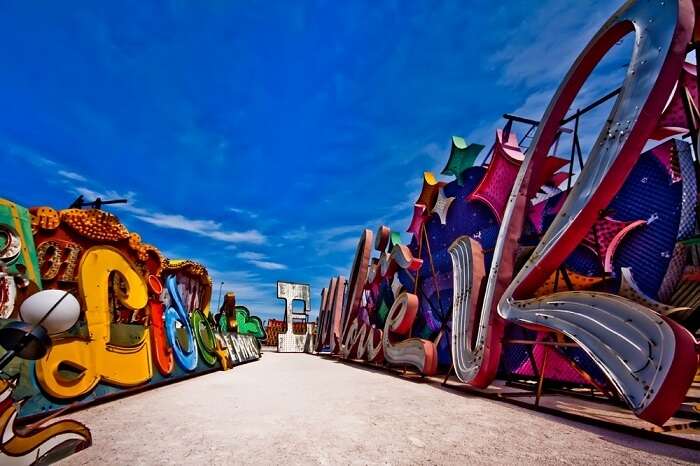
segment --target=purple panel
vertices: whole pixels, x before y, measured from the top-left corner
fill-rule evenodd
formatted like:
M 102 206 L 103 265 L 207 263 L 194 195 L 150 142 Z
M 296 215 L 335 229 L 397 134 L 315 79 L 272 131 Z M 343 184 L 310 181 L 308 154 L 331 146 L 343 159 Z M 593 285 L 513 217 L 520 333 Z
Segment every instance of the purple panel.
M 443 187 L 445 196 L 455 198 L 448 211 L 446 224 L 442 225 L 438 216 L 434 213 L 424 225 L 429 244 L 423 244 L 421 255 L 425 265 L 419 270 L 419 284 L 417 292 L 420 299 L 419 312 L 413 327 L 413 336 L 435 340 L 442 330 L 442 337 L 437 341 L 438 359 L 441 365 L 451 364 L 450 343 L 451 312 L 453 293 L 452 262 L 447 249 L 459 236 L 469 235 L 480 241 L 485 248 L 494 248 L 498 227 L 495 217 L 491 210 L 482 203 L 465 200 L 483 178 L 486 170 L 482 167 L 472 167 L 464 172 L 462 187 L 454 180 Z M 413 278 L 404 273 L 399 276 L 400 281 L 409 289 L 413 289 Z M 418 255 L 418 244 L 414 238 L 410 246 L 413 253 Z M 430 259 L 432 255 L 432 266 Z
M 613 260 L 613 272 L 619 283 L 620 267 L 631 267 L 636 281 L 643 292 L 653 298 L 658 300 L 658 291 L 670 262 L 678 234 L 682 207 L 682 184 L 678 178 L 675 182 L 667 166 L 660 161 L 658 151 L 668 151 L 663 146 L 674 143 L 670 142 L 642 154 L 620 191 L 610 205 L 611 217 L 623 221 L 650 220 L 646 226 L 630 233 L 620 245 Z
M 583 246 L 578 246 L 570 256 L 566 260 L 565 265 L 567 269 L 580 274 L 590 276 L 595 276 L 602 277 L 604 272 L 601 260 L 597 254 L 590 248 Z

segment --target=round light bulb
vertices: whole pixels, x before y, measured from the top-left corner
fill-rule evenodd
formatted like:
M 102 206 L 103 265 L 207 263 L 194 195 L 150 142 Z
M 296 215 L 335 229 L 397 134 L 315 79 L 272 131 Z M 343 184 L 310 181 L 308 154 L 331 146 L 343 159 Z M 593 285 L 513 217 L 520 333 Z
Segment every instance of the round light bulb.
M 70 329 L 78 320 L 80 313 L 80 305 L 77 299 L 70 293 L 66 296 L 66 291 L 51 289 L 37 292 L 26 299 L 20 307 L 19 317 L 23 321 L 35 325 L 40 322 L 49 334 L 56 334 L 64 332 Z M 59 300 L 60 302 L 47 317 L 46 315 Z

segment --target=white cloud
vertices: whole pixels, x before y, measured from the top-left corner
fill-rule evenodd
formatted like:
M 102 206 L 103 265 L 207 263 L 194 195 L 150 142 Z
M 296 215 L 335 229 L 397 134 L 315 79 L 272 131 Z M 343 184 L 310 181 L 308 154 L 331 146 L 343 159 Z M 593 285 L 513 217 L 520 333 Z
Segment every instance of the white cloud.
M 144 213 L 144 215 L 134 215 L 138 218 L 147 223 L 166 228 L 177 229 L 196 232 L 210 230 L 215 230 L 221 225 L 211 220 L 202 220 L 190 219 L 178 214 L 167 214 L 155 212 L 156 213 Z
M 276 300 L 276 292 L 274 283 L 263 282 L 258 275 L 247 271 L 222 271 L 208 267 L 208 271 L 213 283 L 212 310 L 216 307 L 218 301 L 219 287 L 224 292 L 231 291 L 235 293 L 239 303 L 248 306 L 253 306 L 263 304 L 267 306 Z M 255 310 L 251 309 L 255 313 Z
M 299 241 L 304 240 L 308 238 L 309 234 L 305 226 L 301 226 L 299 228 L 289 231 L 282 236 L 283 239 L 290 241 Z
M 266 237 L 258 231 L 254 229 L 240 232 L 234 231 L 213 231 L 209 232 L 203 231 L 195 231 L 195 233 L 225 242 L 236 243 L 242 243 L 261 244 L 265 242 Z M 216 224 L 218 229 L 221 224 Z
M 432 142 L 427 144 L 421 148 L 420 153 L 424 154 L 431 158 L 434 163 L 444 163 L 450 150 L 449 140 L 446 139 L 445 143 L 439 144 L 441 143 Z
M 269 261 L 255 260 L 250 260 L 249 263 L 253 264 L 259 268 L 267 270 L 281 270 L 288 269 L 286 265 L 274 262 Z
M 58 173 L 59 175 L 71 180 L 84 182 L 88 180 L 83 176 L 77 173 L 71 171 L 63 170 L 59 170 Z
M 256 230 L 238 231 L 223 230 L 221 223 L 206 219 L 191 219 L 179 214 L 170 214 L 159 212 L 152 212 L 141 207 L 137 207 L 133 203 L 124 205 L 116 203 L 115 208 L 124 210 L 143 222 L 163 228 L 180 230 L 228 243 L 240 243 L 261 244 L 266 240 L 265 236 Z M 103 194 L 84 187 L 79 187 L 74 190 L 87 198 L 126 198 L 132 200 L 136 197 L 133 191 L 123 195 L 113 191 L 108 191 Z
M 553 82 L 562 78 L 582 49 L 604 22 L 616 10 L 615 1 L 602 8 L 589 1 L 581 0 L 574 9 L 569 3 L 558 0 L 546 0 L 539 3 L 528 18 L 517 27 L 511 28 L 505 36 L 503 49 L 492 57 L 492 62 L 503 70 L 501 83 L 512 86 L 523 85 L 530 87 Z
M 158 212 L 153 212 L 144 211 L 140 214 L 135 214 L 132 207 L 132 212 L 136 218 L 147 223 L 163 228 L 173 229 L 185 231 L 220 241 L 231 243 L 241 243 L 262 244 L 265 240 L 265 236 L 256 230 L 238 231 L 227 231 L 221 229 L 222 225 L 218 222 L 211 220 L 191 219 L 179 214 L 166 214 Z
M 259 217 L 260 216 L 256 213 L 246 209 L 230 207 L 228 210 L 231 212 L 233 212 L 241 215 L 245 215 L 251 218 L 251 219 L 255 219 Z
M 254 265 L 259 268 L 267 270 L 280 270 L 287 269 L 286 265 L 268 260 L 268 256 L 262 253 L 247 251 L 249 252 L 243 252 L 236 254 L 237 258 L 245 260 L 250 264 Z
M 317 255 L 322 256 L 337 252 L 354 250 L 360 237 L 361 233 L 367 226 L 359 224 L 354 225 L 343 225 L 324 229 L 318 232 L 314 237 L 313 245 Z M 376 227 L 373 225 L 369 225 L 370 229 Z
M 38 151 L 30 147 L 5 140 L 0 141 L 3 145 L 6 152 L 10 155 L 23 160 L 37 167 L 54 168 L 58 166 L 58 164 L 52 160 L 46 157 Z
M 339 250 L 351 250 L 356 248 L 359 241 L 359 233 L 357 236 L 353 235 L 336 241 L 335 244 L 334 250 L 338 251 Z
M 360 234 L 365 227 L 359 223 L 352 225 L 343 225 L 327 228 L 316 232 L 312 235 L 305 226 L 290 231 L 283 236 L 283 239 L 290 241 L 302 241 L 311 238 L 310 241 L 317 255 L 322 256 L 334 252 L 353 249 L 357 243 Z
M 236 253 L 236 257 L 241 259 L 248 260 L 262 260 L 268 258 L 265 254 L 253 252 L 242 252 L 237 254 Z
M 85 187 L 77 187 L 73 190 L 78 194 L 83 195 L 86 201 L 91 201 L 97 199 L 98 197 L 104 200 L 109 199 L 126 199 L 131 202 L 136 197 L 135 193 L 130 191 L 123 193 L 111 190 L 104 192 L 95 191 Z M 117 204 L 116 206 L 124 210 L 136 210 L 140 212 L 142 210 L 136 208 L 129 204 Z
M 356 224 L 354 225 L 345 225 L 328 228 L 320 231 L 319 236 L 322 240 L 327 241 L 331 240 L 347 233 L 356 232 L 358 239 L 360 235 L 365 226 L 360 224 Z
M 549 88 L 537 91 L 530 94 L 521 105 L 510 113 L 523 117 L 538 120 L 540 120 L 546 108 L 550 102 L 557 88 Z M 494 130 L 492 138 L 495 138 L 495 132 Z
M 502 110 L 516 115 L 539 120 L 542 116 L 562 79 L 588 42 L 617 7 L 619 2 L 608 3 L 604 7 L 589 0 L 580 0 L 575 8 L 558 0 L 543 0 L 532 11 L 527 20 L 509 29 L 504 39 L 504 46 L 500 52 L 491 56 L 490 63 L 501 71 L 502 79 L 496 84 L 518 90 L 518 94 L 528 96 L 516 108 Z M 571 109 L 579 108 L 621 85 L 625 70 L 621 68 L 604 74 L 596 70 L 581 90 Z M 495 136 L 495 130 L 506 124 L 498 112 L 483 117 L 468 136 L 468 140 L 491 146 Z M 629 60 L 631 38 L 627 37 L 612 48 L 604 58 L 604 62 Z M 596 129 L 581 127 L 582 146 L 588 146 L 589 138 L 594 138 L 604 122 L 605 115 L 592 114 L 591 117 L 602 118 Z M 481 161 L 486 153 L 485 149 L 477 161 Z M 515 132 L 519 135 L 521 125 Z
M 219 289 L 222 296 L 227 292 L 234 292 L 238 303 L 249 308 L 252 314 L 265 318 L 273 317 L 278 318 L 283 317 L 284 309 L 282 303 L 276 298 L 276 285 L 274 281 L 266 280 L 255 272 L 237 267 L 233 270 L 223 270 L 209 265 L 211 261 L 189 255 L 182 254 L 176 250 L 170 250 L 166 256 L 171 257 L 186 257 L 200 263 L 206 267 L 212 280 L 212 291 L 211 308 L 214 313 L 223 299 L 220 295 Z

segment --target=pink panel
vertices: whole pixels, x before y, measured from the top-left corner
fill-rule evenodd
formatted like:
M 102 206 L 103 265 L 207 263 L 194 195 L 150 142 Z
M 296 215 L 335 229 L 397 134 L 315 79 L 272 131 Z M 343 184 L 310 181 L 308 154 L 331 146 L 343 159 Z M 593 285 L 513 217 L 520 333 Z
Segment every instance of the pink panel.
M 697 71 L 696 66 L 689 63 L 685 63 L 677 84 L 659 120 L 658 125 L 651 137 L 653 139 L 660 140 L 673 135 L 685 133 L 689 127 L 686 117 L 686 114 L 683 100 L 685 92 L 689 92 L 692 102 L 698 102 Z
M 500 222 L 515 179 L 524 156 L 520 149 L 515 135 L 510 131 L 508 141 L 503 141 L 503 130 L 498 129 L 493 156 L 484 178 L 467 200 L 474 200 L 483 202 L 489 207 Z

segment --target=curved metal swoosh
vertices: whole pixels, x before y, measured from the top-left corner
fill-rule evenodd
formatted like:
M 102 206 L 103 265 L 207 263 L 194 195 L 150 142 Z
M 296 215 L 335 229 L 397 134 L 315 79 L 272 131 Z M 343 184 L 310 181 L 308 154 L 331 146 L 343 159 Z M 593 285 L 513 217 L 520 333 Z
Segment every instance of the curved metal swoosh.
M 505 319 L 520 323 L 536 323 L 562 332 L 579 343 L 608 376 L 639 417 L 661 425 L 678 409 L 692 380 L 697 364 L 694 337 L 683 328 L 646 307 L 619 296 L 602 293 L 561 293 L 532 300 L 516 301 L 527 297 L 558 268 L 584 236 L 613 198 L 636 162 L 676 81 L 685 56 L 685 45 L 690 40 L 694 15 L 692 1 L 677 0 L 664 4 L 630 0 L 619 9 L 594 37 L 570 70 L 548 108 L 519 174 L 504 216 L 505 227 L 499 234 L 485 301 L 492 299 L 491 284 L 502 261 L 508 263 L 520 234 L 521 219 L 531 178 L 545 158 L 566 111 L 594 66 L 618 39 L 630 32 L 635 32 L 634 51 L 623 88 L 569 196 L 533 253 L 499 299 L 498 312 Z
M 488 332 L 490 308 L 483 311 L 479 314 L 477 334 L 475 344 L 472 344 L 474 328 L 477 321 L 479 291 L 485 276 L 485 271 L 483 251 L 479 243 L 468 236 L 462 236 L 453 242 L 448 249 L 453 263 L 453 327 L 451 343 L 451 351 L 455 373 L 461 381 L 471 381 L 476 375 L 483 359 Z
M 664 423 L 667 409 L 646 411 L 655 401 L 667 404 L 671 411 L 669 417 L 677 407 L 664 386 L 671 373 L 679 363 L 677 355 L 684 352 L 687 362 L 680 363 L 689 366 L 693 373 L 697 364 L 692 335 L 686 330 L 647 307 L 620 296 L 608 293 L 581 291 L 568 291 L 528 300 L 515 301 L 512 297 L 501 303 L 510 320 L 543 326 L 562 332 L 578 343 L 601 368 L 637 415 L 653 422 Z M 688 387 L 682 388 L 684 380 L 675 380 L 680 388 L 681 401 Z
M 404 292 L 397 297 L 388 314 L 382 336 L 383 355 L 386 361 L 391 364 L 409 364 L 414 366 L 425 375 L 434 375 L 437 370 L 437 352 L 433 342 L 418 338 L 407 338 L 416 316 L 419 304 L 418 296 L 410 293 Z

